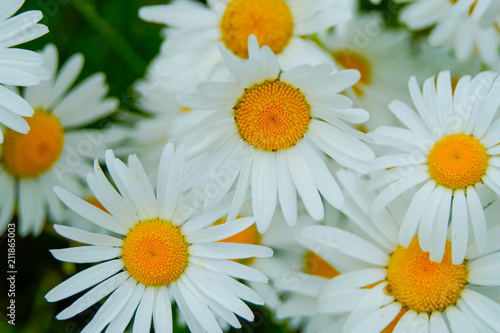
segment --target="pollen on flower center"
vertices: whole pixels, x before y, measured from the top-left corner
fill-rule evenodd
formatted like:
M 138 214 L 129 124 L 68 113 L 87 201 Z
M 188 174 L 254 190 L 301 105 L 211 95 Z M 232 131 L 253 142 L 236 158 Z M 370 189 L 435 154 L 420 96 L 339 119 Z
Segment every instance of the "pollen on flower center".
M 359 82 L 355 85 L 353 87 L 354 92 L 359 95 L 363 95 L 363 91 L 359 84 L 362 83 L 366 85 L 370 85 L 372 73 L 370 64 L 368 60 L 362 55 L 353 51 L 349 50 L 342 50 L 333 53 L 332 55 L 338 65 L 339 65 L 344 69 L 355 69 L 359 71 L 361 75 Z
M 266 81 L 262 84 L 246 89 L 244 94 L 233 108 L 235 113 L 235 121 L 242 138 L 252 146 L 270 151 L 274 151 L 288 148 L 296 144 L 296 142 L 302 138 L 307 129 L 311 119 L 310 112 L 310 107 L 306 101 L 304 95 L 297 89 L 286 83 L 279 80 L 273 81 Z
M 429 253 L 422 251 L 419 244 L 418 237 L 414 237 L 407 249 L 400 246 L 393 252 L 388 263 L 386 279 L 388 283 L 387 292 L 394 296 L 395 300 L 401 302 L 406 309 L 413 309 L 418 312 L 421 312 L 444 311 L 448 305 L 454 305 L 467 284 L 467 270 L 465 264 L 453 265 L 451 259 L 451 244 L 447 240 L 444 257 L 441 263 L 430 262 Z
M 181 232 L 180 227 L 176 226 L 169 222 L 162 220 L 149 220 L 136 224 L 124 239 L 122 249 L 122 257 L 124 262 L 125 268 L 134 279 L 143 284 L 149 286 L 158 286 L 167 285 L 171 282 L 177 280 L 187 267 L 188 261 L 188 246 Z
M 293 19 L 289 6 L 282 0 L 232 0 L 228 5 L 223 15 L 220 26 L 222 35 L 222 40 L 228 49 L 238 56 L 244 58 L 248 58 L 248 37 L 252 34 L 256 36 L 260 45 L 268 45 L 276 54 L 281 52 L 289 42 L 293 34 Z
M 454 134 L 441 138 L 432 148 L 428 155 L 428 164 L 430 176 L 438 184 L 452 189 L 465 188 L 470 185 L 478 183 L 485 174 L 488 162 L 488 157 L 485 147 L 476 139 L 472 136 L 463 134 Z
M 50 113 L 40 110 L 36 110 L 33 116 L 26 118 L 31 130 L 26 134 L 22 134 L 9 129 L 5 132 L 5 136 L 3 146 L 3 163 L 7 171 L 15 177 L 26 178 L 36 177 L 47 172 L 56 163 L 60 156 L 63 149 L 64 139 L 64 130 L 58 119 Z

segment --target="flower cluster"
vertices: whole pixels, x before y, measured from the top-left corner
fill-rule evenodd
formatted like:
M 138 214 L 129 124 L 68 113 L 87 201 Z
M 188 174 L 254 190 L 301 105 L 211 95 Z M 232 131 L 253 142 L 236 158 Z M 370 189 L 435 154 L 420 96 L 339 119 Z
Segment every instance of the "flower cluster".
M 95 123 L 118 111 L 118 98 L 109 97 L 105 74 L 96 73 L 75 85 L 85 63 L 82 54 L 74 54 L 59 68 L 58 49 L 51 43 L 38 53 L 11 47 L 47 33 L 38 10 L 15 15 L 24 0 L 0 1 L 0 233 L 15 218 L 20 236 L 38 236 L 46 228 L 85 246 L 50 250 L 53 256 L 63 262 L 93 264 L 54 287 L 44 297 L 51 303 L 85 292 L 55 317 L 60 320 L 71 318 L 99 302 L 103 303 L 82 332 L 172 332 L 176 318 L 193 332 L 219 332 L 243 326 L 240 320 L 253 321 L 255 314 L 246 302 L 268 307 L 275 321 L 303 332 L 500 332 L 500 113 L 500 3 L 496 0 L 391 0 L 399 21 L 399 28 L 387 28 L 378 1 L 371 1 L 372 12 L 361 11 L 357 0 L 209 0 L 204 3 L 191 0 L 173 0 L 168 4 L 142 7 L 137 15 L 144 20 L 165 25 L 162 48 L 134 88 L 138 107 L 149 115 L 131 123 L 113 123 L 105 129 Z

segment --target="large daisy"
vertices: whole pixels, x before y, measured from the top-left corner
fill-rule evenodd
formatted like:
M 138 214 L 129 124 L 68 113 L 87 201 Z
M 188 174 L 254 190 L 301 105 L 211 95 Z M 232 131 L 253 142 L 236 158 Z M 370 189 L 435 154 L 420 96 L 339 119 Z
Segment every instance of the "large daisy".
M 236 216 L 251 185 L 251 198 L 259 232 L 263 233 L 268 227 L 274 214 L 278 197 L 285 219 L 289 225 L 294 225 L 297 217 L 297 190 L 310 216 L 320 221 L 324 214 L 320 193 L 334 208 L 343 206 L 343 195 L 325 163 L 323 151 L 344 166 L 366 172 L 367 162 L 374 158 L 374 153 L 360 139 L 364 133 L 354 130 L 343 122 L 362 123 L 369 118 L 366 110 L 351 108 L 353 101 L 339 93 L 359 80 L 359 72 L 354 70 L 341 71 L 331 74 L 334 66 L 329 63 L 316 66 L 304 65 L 281 73 L 279 63 L 270 48 L 266 46 L 260 48 L 254 35 L 248 41 L 250 57 L 246 62 L 221 48 L 224 59 L 236 82 L 208 82 L 198 85 L 198 91 L 179 96 L 181 104 L 196 109 L 215 110 L 183 138 L 190 155 L 202 158 L 192 171 L 190 175 L 206 174 L 199 182 L 203 190 L 198 193 L 204 197 L 204 207 L 209 207 L 226 194 L 236 182 L 234 197 L 229 218 Z
M 451 226 L 453 263 L 457 264 L 463 261 L 469 237 L 469 221 L 480 250 L 486 247 L 487 234 L 482 203 L 478 194 L 488 189 L 500 195 L 500 170 L 498 166 L 500 139 L 499 135 L 500 121 L 494 120 L 500 105 L 500 78 L 492 72 L 483 72 L 473 78 L 466 76 L 461 78 L 453 91 L 449 72 L 440 72 L 436 85 L 434 76 L 426 80 L 421 91 L 415 78 L 410 79 L 409 88 L 417 113 L 400 101 L 393 101 L 388 107 L 408 129 L 382 126 L 371 134 L 376 143 L 395 148 L 401 153 L 380 156 L 372 165 L 373 170 L 389 169 L 384 174 L 373 178 L 371 188 L 389 185 L 382 190 L 371 206 L 370 213 L 376 214 L 391 201 L 407 190 L 422 185 L 415 194 L 403 221 L 399 235 L 400 243 L 406 248 L 417 232 L 421 248 L 425 251 L 430 251 L 430 260 L 439 262 L 444 254 L 449 222 Z
M 247 39 L 252 34 L 257 37 L 261 46 L 268 45 L 287 68 L 302 63 L 316 64 L 327 59 L 325 53 L 314 43 L 301 37 L 317 33 L 351 17 L 351 11 L 336 0 L 210 0 L 206 6 L 193 1 L 175 1 L 170 4 L 145 7 L 140 9 L 139 16 L 144 20 L 169 25 L 166 34 L 167 38 L 162 47 L 163 54 L 178 53 L 186 53 L 197 56 L 189 68 L 195 68 L 202 80 L 206 80 L 214 66 L 223 61 L 216 46 L 221 40 L 230 52 L 241 58 L 248 58 Z
M 374 195 L 365 193 L 366 182 L 344 171 L 339 177 L 350 194 L 344 210 L 358 230 L 355 234 L 337 228 L 325 226 L 313 226 L 303 229 L 300 237 L 335 267 L 343 267 L 340 274 L 325 284 L 318 297 L 318 310 L 323 313 L 348 315 L 342 331 L 347 333 L 368 332 L 434 332 L 438 333 L 457 332 L 500 332 L 500 306 L 493 298 L 500 290 L 499 226 L 492 228 L 489 237 L 489 247 L 480 255 L 473 241 L 469 244 L 465 261 L 458 264 L 452 264 L 452 251 L 450 242 L 446 241 L 443 258 L 440 263 L 432 262 L 428 252 L 423 251 L 419 244 L 419 236 L 415 236 L 407 247 L 398 245 L 397 233 L 407 203 L 402 199 L 384 209 L 381 217 L 372 218 L 365 213 L 368 204 L 374 199 Z
M 11 17 L 23 4 L 25 0 L 5 0 L 0 2 L 0 107 L 0 123 L 20 133 L 27 133 L 29 129 L 29 125 L 23 117 L 28 117 L 34 114 L 33 108 L 20 97 L 2 85 L 27 86 L 37 85 L 42 80 L 46 80 L 50 78 L 50 73 L 46 68 L 42 67 L 44 60 L 43 56 L 35 52 L 11 47 L 34 39 L 46 34 L 48 30 L 46 26 L 41 24 L 36 23 L 42 19 L 42 13 L 39 11 L 30 11 Z M 0 130 L 0 144 L 3 140 L 3 134 Z
M 32 117 L 26 119 L 31 129 L 28 134 L 22 134 L 10 129 L 6 129 L 0 159 L 0 232 L 4 231 L 8 222 L 12 219 L 16 205 L 19 219 L 19 234 L 24 236 L 30 233 L 37 235 L 42 231 L 48 208 L 50 218 L 59 221 L 64 217 L 64 208 L 52 191 L 53 186 L 63 184 L 74 191 L 78 191 L 82 187 L 81 180 L 91 168 L 91 161 L 81 156 L 92 155 L 93 151 L 100 150 L 104 140 L 100 131 L 74 129 L 94 122 L 116 111 L 118 101 L 114 98 L 104 98 L 109 90 L 102 72 L 91 76 L 72 89 L 71 88 L 82 70 L 84 60 L 81 54 L 73 55 L 57 73 L 58 57 L 56 48 L 52 45 L 47 45 L 42 52 L 46 60 L 45 65 L 53 75 L 53 79 L 25 89 L 23 96 L 35 111 Z
M 106 153 L 106 164 L 118 191 L 110 184 L 96 160 L 94 174 L 89 174 L 87 178 L 90 189 L 109 214 L 61 188 L 54 189 L 60 199 L 70 208 L 93 223 L 113 232 L 116 236 L 91 233 L 75 228 L 56 225 L 56 231 L 64 236 L 91 246 L 52 250 L 52 254 L 59 260 L 80 263 L 102 263 L 84 270 L 52 289 L 46 296 L 47 301 L 54 302 L 71 296 L 93 287 L 57 316 L 59 320 L 70 318 L 83 311 L 106 296 L 111 294 L 82 332 L 100 332 L 107 326 L 107 331 L 123 332 L 135 314 L 133 332 L 149 332 L 152 320 L 156 332 L 172 332 L 171 299 L 175 301 L 192 332 L 222 332 L 215 316 L 220 317 L 235 327 L 241 327 L 236 315 L 253 321 L 253 313 L 242 299 L 260 305 L 263 301 L 254 291 L 231 277 L 264 282 L 268 281 L 266 277 L 258 271 L 238 263 L 227 260 L 254 257 L 270 257 L 273 250 L 263 246 L 216 242 L 245 230 L 253 224 L 254 218 L 243 218 L 220 225 L 209 226 L 217 219 L 227 214 L 228 202 L 224 201 L 212 209 L 198 214 L 191 212 L 189 203 L 181 202 L 178 189 L 183 172 L 184 151 L 181 147 L 175 151 L 172 144 L 168 144 L 162 154 L 156 194 L 140 162 L 135 155 L 129 156 L 128 165 L 115 158 L 111 150 Z
M 465 61 L 476 51 L 484 62 L 491 64 L 497 61 L 500 42 L 500 34 L 494 23 L 500 13 L 500 8 L 498 1 L 484 0 L 396 0 L 396 2 L 412 2 L 402 10 L 399 19 L 408 26 L 409 30 L 418 30 L 433 27 L 428 39 L 429 44 L 433 46 L 444 46 L 450 49 L 454 49 L 456 58 L 460 61 Z

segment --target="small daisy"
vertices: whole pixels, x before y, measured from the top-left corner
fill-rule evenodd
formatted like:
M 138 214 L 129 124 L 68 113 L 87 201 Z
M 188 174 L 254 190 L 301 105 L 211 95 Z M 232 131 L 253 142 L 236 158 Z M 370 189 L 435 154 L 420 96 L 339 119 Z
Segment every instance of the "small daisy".
M 303 229 L 300 237 L 322 252 L 323 258 L 333 264 L 343 266 L 340 274 L 327 282 L 318 297 L 318 310 L 323 313 L 348 315 L 341 333 L 368 332 L 434 332 L 438 333 L 457 332 L 500 332 L 500 305 L 489 297 L 500 292 L 499 227 L 491 229 L 488 249 L 481 256 L 472 242 L 467 249 L 467 259 L 459 264 L 452 264 L 451 242 L 446 241 L 443 258 L 440 263 L 431 261 L 428 252 L 423 251 L 419 244 L 419 236 L 415 236 L 406 248 L 397 244 L 397 233 L 406 205 L 403 199 L 383 210 L 383 218 L 372 219 L 364 212 L 375 195 L 363 193 L 367 184 L 347 171 L 338 176 L 349 189 L 350 196 L 346 203 L 345 212 L 360 231 L 357 235 L 338 228 L 323 226 L 313 226 Z
M 395 148 L 402 153 L 378 157 L 372 164 L 372 170 L 388 169 L 384 174 L 374 178 L 370 187 L 374 188 L 390 184 L 379 194 L 371 206 L 370 213 L 376 214 L 391 201 L 407 190 L 423 184 L 414 195 L 410 206 L 405 216 L 399 235 L 401 245 L 407 247 L 417 232 L 421 248 L 425 251 L 430 251 L 430 260 L 440 262 L 444 254 L 449 222 L 451 226 L 453 263 L 457 264 L 463 261 L 468 241 L 469 221 L 480 250 L 485 249 L 487 236 L 483 207 L 478 193 L 488 189 L 500 195 L 500 171 L 498 167 L 500 138 L 499 134 L 500 122 L 494 120 L 500 105 L 500 77 L 492 72 L 483 72 L 473 78 L 466 76 L 459 80 L 453 93 L 450 72 L 440 72 L 436 85 L 434 76 L 426 80 L 421 91 L 415 78 L 409 80 L 409 90 L 418 113 L 400 101 L 393 101 L 388 107 L 408 129 L 382 126 L 371 134 L 376 143 Z
M 355 105 L 364 108 L 370 112 L 370 119 L 365 125 L 370 131 L 381 125 L 396 125 L 396 119 L 387 109 L 387 104 L 394 99 L 405 99 L 407 94 L 405 86 L 407 81 L 415 71 L 413 58 L 411 54 L 410 35 L 405 29 L 386 29 L 381 16 L 372 14 L 358 15 L 347 23 L 343 33 L 331 32 L 320 35 L 319 41 L 324 48 L 328 50 L 337 66 L 344 69 L 357 69 L 361 75 L 359 82 L 346 92 L 353 100 Z
M 187 53 L 197 55 L 197 60 L 190 65 L 198 72 L 209 74 L 213 67 L 222 61 L 217 45 L 221 40 L 231 53 L 242 58 L 248 58 L 247 40 L 250 35 L 255 35 L 261 44 L 269 46 L 287 68 L 303 63 L 317 64 L 325 61 L 326 57 L 323 51 L 314 43 L 301 37 L 314 34 L 351 18 L 351 11 L 341 5 L 341 1 L 331 0 L 210 0 L 207 7 L 194 1 L 175 1 L 171 4 L 145 7 L 140 9 L 139 16 L 144 20 L 168 25 L 165 42 L 162 48 L 164 53 Z M 207 80 L 206 76 L 200 75 L 201 80 Z
M 483 61 L 489 64 L 494 63 L 498 57 L 498 49 L 500 45 L 500 32 L 496 29 L 490 16 L 499 16 L 500 10 L 497 1 L 485 0 L 396 0 L 396 2 L 413 2 L 401 11 L 399 19 L 403 23 L 407 25 L 410 30 L 418 30 L 433 27 L 428 39 L 429 44 L 433 46 L 444 46 L 454 50 L 456 58 L 460 61 L 465 61 L 473 54 L 474 49 Z
M 8 222 L 12 219 L 16 202 L 19 219 L 19 234 L 24 236 L 30 233 L 37 235 L 42 231 L 48 208 L 50 218 L 59 221 L 64 217 L 64 209 L 52 190 L 53 186 L 60 184 L 77 191 L 82 187 L 81 180 L 91 168 L 91 161 L 81 156 L 89 155 L 103 144 L 102 136 L 94 130 L 73 130 L 77 128 L 86 125 L 115 112 L 118 102 L 115 98 L 104 98 L 108 91 L 104 74 L 97 73 L 70 90 L 82 70 L 84 60 L 81 54 L 73 55 L 57 73 L 58 61 L 57 49 L 52 45 L 47 45 L 42 53 L 46 60 L 45 65 L 53 75 L 53 79 L 25 89 L 23 96 L 35 111 L 34 115 L 27 119 L 31 129 L 28 134 L 22 134 L 10 129 L 6 130 L 0 160 L 0 232 L 4 231 Z
M 328 63 L 316 66 L 304 65 L 282 73 L 277 58 L 268 46 L 260 48 L 254 35 L 249 38 L 250 59 L 241 60 L 221 47 L 223 57 L 236 82 L 206 82 L 198 85 L 198 91 L 181 95 L 179 100 L 182 105 L 195 109 L 216 110 L 203 120 L 198 128 L 192 130 L 182 139 L 186 144 L 190 156 L 203 157 L 190 173 L 194 175 L 207 174 L 202 180 L 200 195 L 205 196 L 204 208 L 212 205 L 227 193 L 235 182 L 236 189 L 229 219 L 235 217 L 244 201 L 249 187 L 251 187 L 252 204 L 259 232 L 264 233 L 272 220 L 278 198 L 286 221 L 291 227 L 295 224 L 297 216 L 297 190 L 309 214 L 316 220 L 321 220 L 324 215 L 323 205 L 320 194 L 335 207 L 343 206 L 343 195 L 325 163 L 323 151 L 344 166 L 366 173 L 367 163 L 374 158 L 374 153 L 360 139 L 364 134 L 349 127 L 343 122 L 361 123 L 369 119 L 366 110 L 351 108 L 353 101 L 339 93 L 359 80 L 359 71 L 345 70 L 331 74 L 334 66 Z
M 109 183 L 96 160 L 94 173 L 87 176 L 89 188 L 110 214 L 58 187 L 55 191 L 60 199 L 70 208 L 91 222 L 115 233 L 117 237 L 87 232 L 76 228 L 55 225 L 56 231 L 62 235 L 91 246 L 50 251 L 59 260 L 80 263 L 104 262 L 80 272 L 51 290 L 45 297 L 50 302 L 58 301 L 92 288 L 55 317 L 60 320 L 71 318 L 110 294 L 100 309 L 82 332 L 100 332 L 107 326 L 107 332 L 123 332 L 135 314 L 132 332 L 149 332 L 152 320 L 155 332 L 172 332 L 171 299 L 175 301 L 192 332 L 222 332 L 215 316 L 222 318 L 234 327 L 241 327 L 236 315 L 248 320 L 253 320 L 253 313 L 242 299 L 259 305 L 263 302 L 256 292 L 231 277 L 264 282 L 268 280 L 263 274 L 249 267 L 227 260 L 254 257 L 272 257 L 272 250 L 264 246 L 215 242 L 240 232 L 253 224 L 254 218 L 244 218 L 210 227 L 215 220 L 227 214 L 228 202 L 224 202 L 212 209 L 199 214 L 188 214 L 188 206 L 179 200 L 179 183 L 183 173 L 184 155 L 183 147 L 174 151 L 173 144 L 168 144 L 162 154 L 156 194 L 138 158 L 134 155 L 129 156 L 128 166 L 115 157 L 111 151 L 106 152 L 106 165 L 119 192 Z
M 35 52 L 11 47 L 34 39 L 46 34 L 48 30 L 46 26 L 41 24 L 36 23 L 42 19 L 42 13 L 39 11 L 28 11 L 11 17 L 23 4 L 25 0 L 2 0 L 0 4 L 0 98 L 1 102 L 0 106 L 0 123 L 20 133 L 27 133 L 29 129 L 29 125 L 23 117 L 27 117 L 32 116 L 34 112 L 33 108 L 20 97 L 2 85 L 27 86 L 35 85 L 50 78 L 50 73 L 46 68 L 42 67 L 44 60 L 43 56 Z M 3 135 L 0 130 L 0 144 L 3 140 Z

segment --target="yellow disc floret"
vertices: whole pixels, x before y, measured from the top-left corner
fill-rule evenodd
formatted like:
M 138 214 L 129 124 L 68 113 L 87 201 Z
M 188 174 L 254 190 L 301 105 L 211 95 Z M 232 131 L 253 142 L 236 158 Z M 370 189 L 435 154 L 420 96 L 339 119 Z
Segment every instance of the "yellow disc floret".
M 293 34 L 293 19 L 289 6 L 282 0 L 232 0 L 228 5 L 223 15 L 220 26 L 222 35 L 222 40 L 228 49 L 238 56 L 244 58 L 248 58 L 248 48 L 247 50 L 248 39 L 251 34 L 256 36 L 260 45 L 266 45 L 270 47 L 275 54 L 280 53 L 286 46 L 289 42 Z
M 306 101 L 304 95 L 297 89 L 290 85 L 279 80 L 267 81 L 259 85 L 246 89 L 244 94 L 238 101 L 234 108 L 236 125 L 243 139 L 253 146 L 264 150 L 273 151 L 289 148 L 302 138 L 307 129 L 311 119 L 310 112 L 310 107 Z
M 428 155 L 428 164 L 430 176 L 438 184 L 452 189 L 465 188 L 470 185 L 473 185 L 481 181 L 481 178 L 485 175 L 488 162 L 488 156 L 485 148 L 477 139 L 470 135 L 460 134 L 454 134 L 441 138 L 432 148 Z
M 355 69 L 359 71 L 361 76 L 359 82 L 355 85 L 353 87 L 354 92 L 359 95 L 363 95 L 363 90 L 360 86 L 360 83 L 367 85 L 369 85 L 372 79 L 372 72 L 370 64 L 366 58 L 362 55 L 353 51 L 349 50 L 343 50 L 333 53 L 332 55 L 338 65 L 345 69 Z
M 391 256 L 387 268 L 387 292 L 394 296 L 395 300 L 401 302 L 406 309 L 413 309 L 418 312 L 444 311 L 447 306 L 454 305 L 467 284 L 467 272 L 465 264 L 453 265 L 451 258 L 451 244 L 447 240 L 444 256 L 441 263 L 430 262 L 429 253 L 422 251 L 419 244 L 418 237 L 414 237 L 407 249 L 399 245 Z
M 307 251 L 304 257 L 304 272 L 308 274 L 314 275 L 330 279 L 340 274 L 337 270 L 326 261 L 318 255 L 311 251 Z
M 31 178 L 39 176 L 50 170 L 59 158 L 63 149 L 64 139 L 64 130 L 57 118 L 48 112 L 37 110 L 33 116 L 26 118 L 31 130 L 26 134 L 22 134 L 9 129 L 5 133 L 3 148 L 3 155 L 2 160 L 5 168 L 11 175 L 21 178 Z
M 171 282 L 177 280 L 187 267 L 188 261 L 188 246 L 181 232 L 180 227 L 176 226 L 169 222 L 162 220 L 149 220 L 137 224 L 124 239 L 122 249 L 122 255 L 125 266 L 125 268 L 134 279 L 147 286 L 162 286 L 167 285 Z

